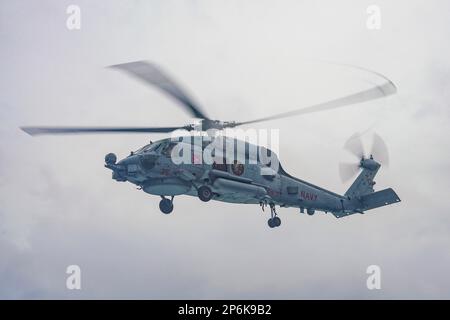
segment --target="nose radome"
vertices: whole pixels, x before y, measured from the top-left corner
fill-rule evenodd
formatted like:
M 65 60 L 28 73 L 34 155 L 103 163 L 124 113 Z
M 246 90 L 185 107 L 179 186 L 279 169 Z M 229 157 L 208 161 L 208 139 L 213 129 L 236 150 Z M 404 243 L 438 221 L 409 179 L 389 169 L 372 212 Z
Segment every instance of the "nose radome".
M 115 164 L 117 160 L 117 156 L 113 153 L 108 153 L 105 157 L 105 162 L 106 164 L 111 165 Z

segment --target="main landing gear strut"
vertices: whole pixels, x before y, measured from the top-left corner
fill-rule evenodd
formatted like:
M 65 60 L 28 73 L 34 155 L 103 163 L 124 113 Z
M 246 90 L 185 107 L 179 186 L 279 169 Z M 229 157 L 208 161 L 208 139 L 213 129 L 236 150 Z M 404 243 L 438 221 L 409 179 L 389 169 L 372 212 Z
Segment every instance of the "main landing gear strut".
M 271 213 L 271 218 L 267 221 L 269 227 L 272 228 L 279 227 L 281 224 L 281 220 L 277 215 L 274 203 L 271 203 L 267 204 L 267 202 L 261 202 L 260 204 L 263 212 L 266 206 L 269 205 Z
M 172 195 L 171 199 L 166 198 L 163 196 L 160 197 L 162 198 L 159 204 L 159 207 L 162 213 L 166 214 L 170 214 L 173 210 L 173 199 L 174 197 Z

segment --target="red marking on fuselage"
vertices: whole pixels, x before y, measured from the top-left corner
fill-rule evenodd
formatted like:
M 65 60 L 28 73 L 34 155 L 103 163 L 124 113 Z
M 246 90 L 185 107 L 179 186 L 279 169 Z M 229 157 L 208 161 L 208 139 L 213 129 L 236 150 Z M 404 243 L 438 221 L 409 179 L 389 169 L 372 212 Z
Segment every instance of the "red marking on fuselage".
M 169 176 L 170 174 L 170 170 L 168 169 L 163 168 L 165 169 L 161 169 L 161 174 L 164 176 Z
M 273 196 L 281 195 L 279 194 L 281 193 L 272 189 L 268 188 L 267 191 L 268 195 Z

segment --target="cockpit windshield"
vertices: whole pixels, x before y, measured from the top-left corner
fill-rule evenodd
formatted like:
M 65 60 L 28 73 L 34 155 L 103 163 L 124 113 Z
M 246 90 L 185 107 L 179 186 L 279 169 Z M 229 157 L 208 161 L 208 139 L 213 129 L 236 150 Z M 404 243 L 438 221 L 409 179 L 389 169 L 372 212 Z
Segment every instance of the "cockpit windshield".
M 151 151 L 154 151 L 158 149 L 161 145 L 161 143 L 153 143 L 145 146 L 136 151 L 135 153 L 143 153 Z

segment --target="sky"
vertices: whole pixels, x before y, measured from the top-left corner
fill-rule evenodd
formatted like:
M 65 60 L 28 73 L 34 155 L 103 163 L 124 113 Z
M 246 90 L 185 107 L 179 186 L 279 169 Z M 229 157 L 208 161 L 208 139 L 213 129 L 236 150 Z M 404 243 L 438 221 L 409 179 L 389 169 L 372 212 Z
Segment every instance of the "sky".
M 263 1 L 80 1 L 1 1 L 0 6 L 0 119 L 0 298 L 5 299 L 254 299 L 450 299 L 450 204 L 447 197 L 450 191 L 450 60 L 450 3 L 446 1 Z M 403 202 L 342 219 L 320 213 L 309 216 L 293 208 L 278 210 L 283 225 L 273 230 L 267 227 L 268 216 L 258 206 L 208 202 L 185 196 L 175 197 L 173 214 L 165 216 L 158 209 L 159 198 L 138 190 L 132 185 L 111 180 L 111 172 L 104 167 L 104 155 L 112 151 L 122 158 L 152 140 L 164 138 L 163 134 L 147 135 L 143 134 L 30 137 L 18 128 L 23 125 L 92 125 L 149 126 L 186 125 L 193 119 L 165 95 L 105 66 L 145 59 L 159 64 L 185 86 L 213 119 L 242 121 L 307 106 L 358 91 L 372 81 L 363 73 L 324 62 L 329 61 L 359 66 L 382 73 L 395 82 L 399 93 L 388 98 L 339 109 L 254 125 L 258 129 L 278 129 L 280 137 L 279 154 L 283 168 L 291 174 L 343 195 L 350 184 L 339 181 L 338 163 L 350 159 L 341 146 L 356 132 L 368 132 L 362 137 L 369 150 L 372 133 L 380 134 L 389 148 L 390 166 L 382 168 L 375 179 L 377 191 L 392 186 Z M 68 290 L 66 268 L 77 264 L 81 270 L 81 290 Z M 373 264 L 381 269 L 381 290 L 368 290 L 366 269 Z M 67 29 L 67 6 L 76 4 L 81 10 L 80 30 Z M 367 29 L 368 6 L 378 5 L 381 15 L 380 29 Z

